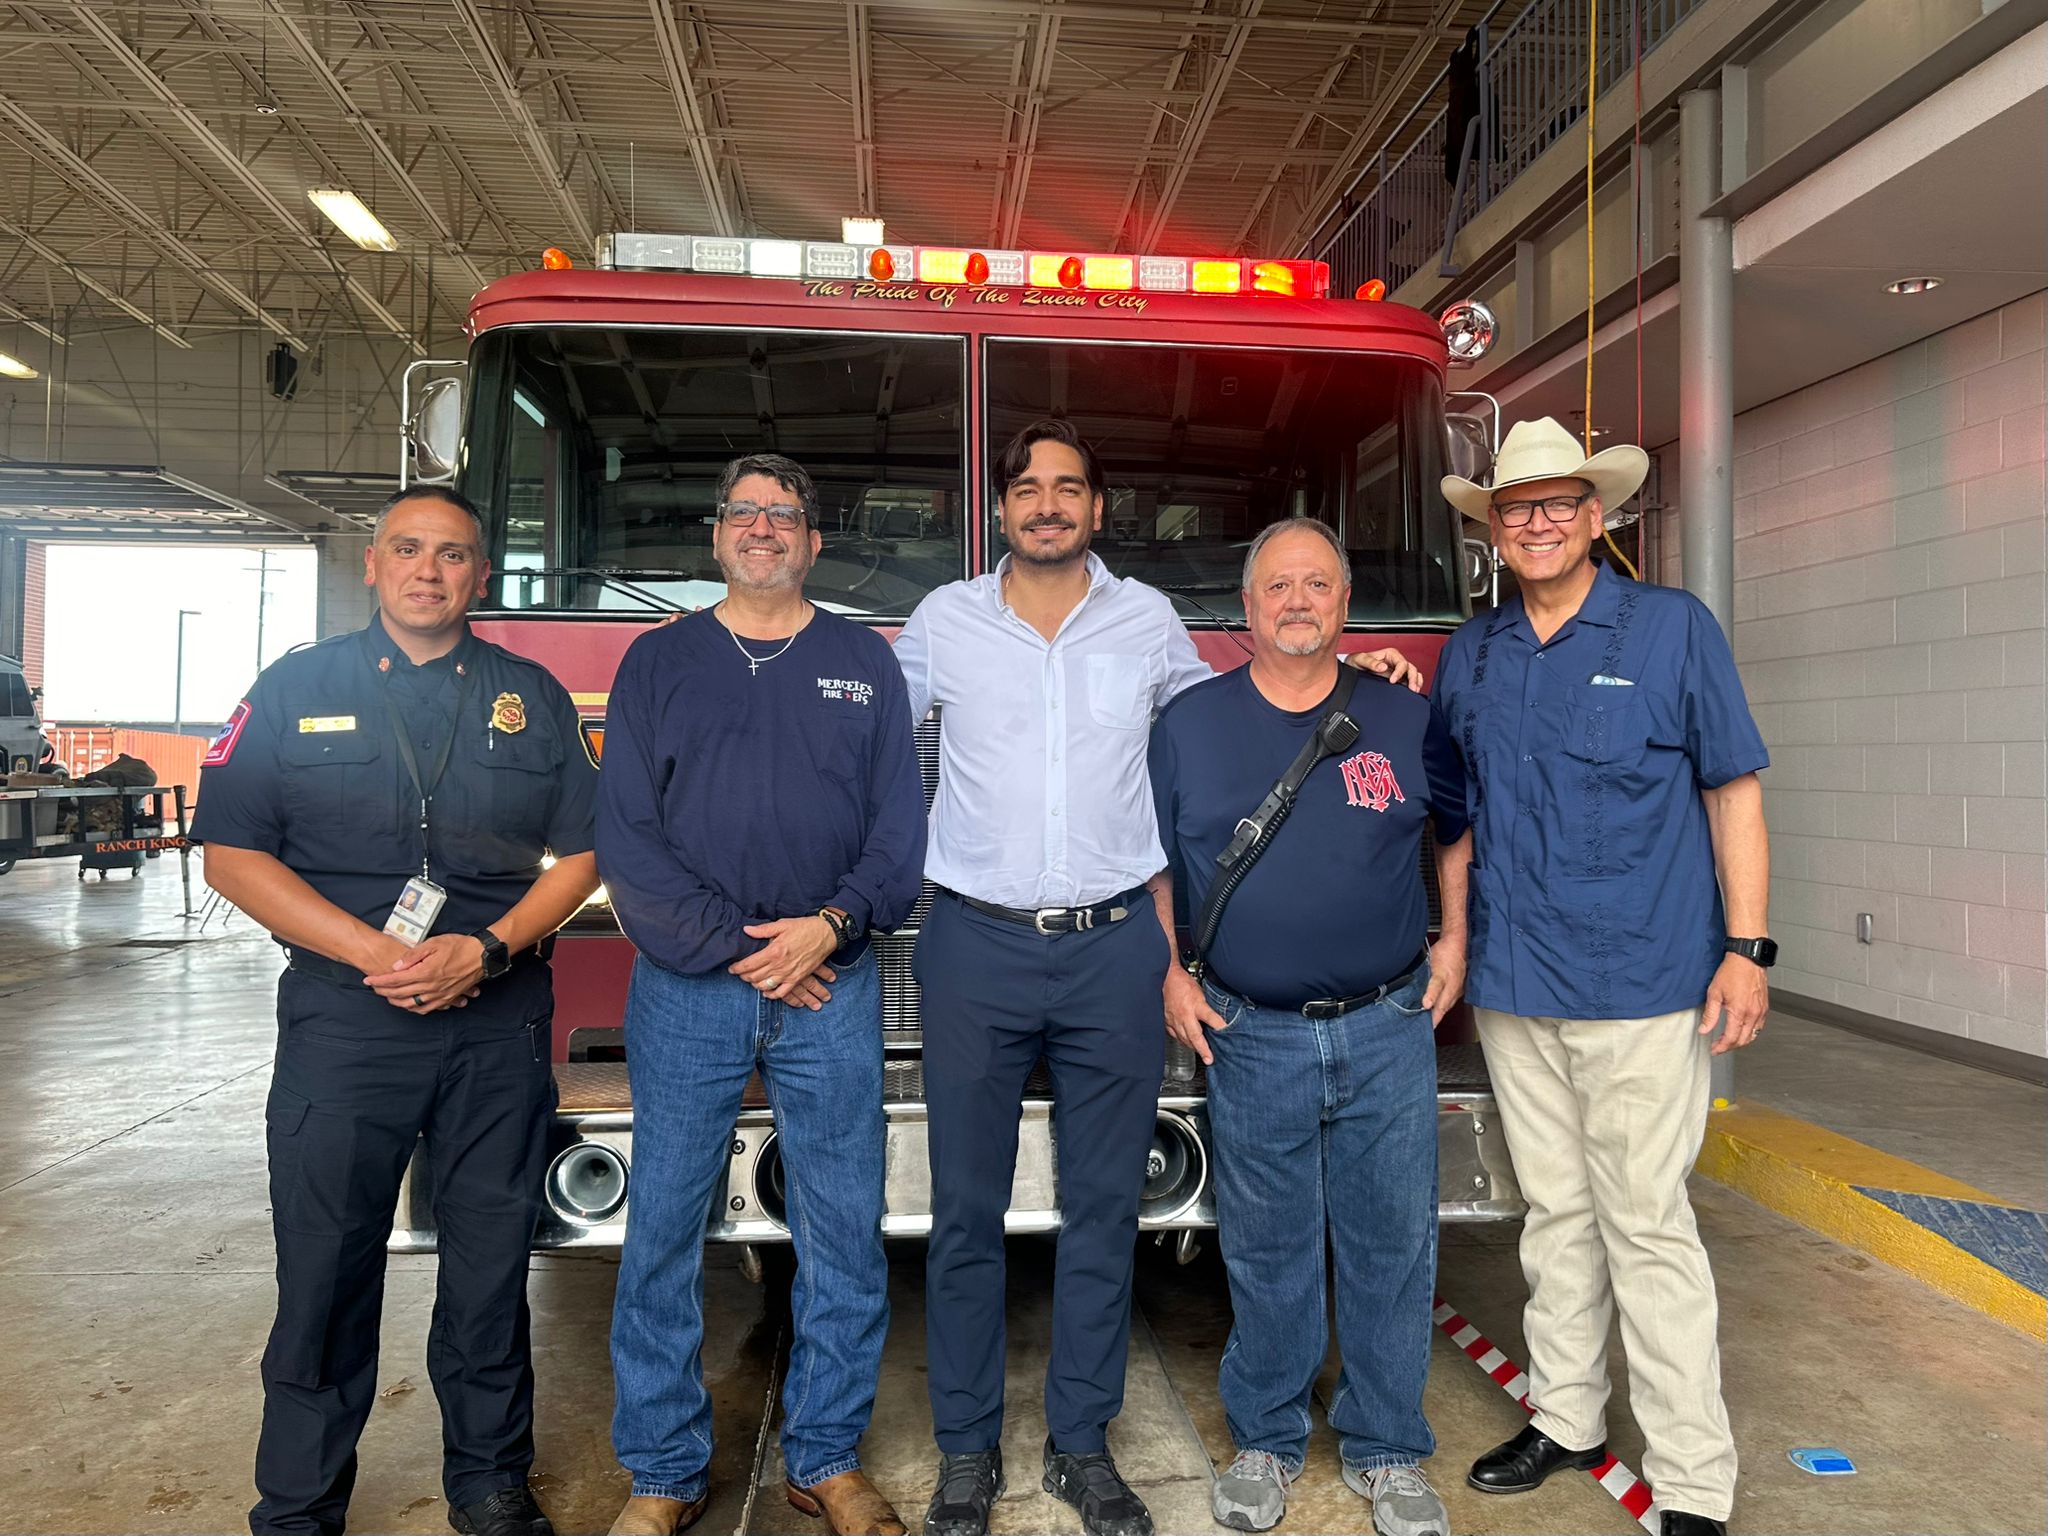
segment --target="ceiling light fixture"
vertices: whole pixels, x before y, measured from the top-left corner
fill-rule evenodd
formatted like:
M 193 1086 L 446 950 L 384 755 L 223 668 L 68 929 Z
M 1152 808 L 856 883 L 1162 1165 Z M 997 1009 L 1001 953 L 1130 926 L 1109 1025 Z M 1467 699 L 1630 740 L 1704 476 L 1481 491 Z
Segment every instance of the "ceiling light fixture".
M 37 369 L 7 353 L 0 352 L 0 376 L 24 380 L 32 380 L 40 376 Z
M 1899 279 L 1887 285 L 1886 291 L 1894 295 L 1905 296 L 1914 295 L 1930 291 L 1942 284 L 1943 279 L 1936 276 L 1917 276 Z
M 881 218 L 864 217 L 842 217 L 842 240 L 845 244 L 861 246 L 879 246 L 885 243 L 884 222 Z
M 397 241 L 353 191 L 338 189 L 315 189 L 308 193 L 309 199 L 346 237 L 365 250 L 388 252 L 397 250 Z

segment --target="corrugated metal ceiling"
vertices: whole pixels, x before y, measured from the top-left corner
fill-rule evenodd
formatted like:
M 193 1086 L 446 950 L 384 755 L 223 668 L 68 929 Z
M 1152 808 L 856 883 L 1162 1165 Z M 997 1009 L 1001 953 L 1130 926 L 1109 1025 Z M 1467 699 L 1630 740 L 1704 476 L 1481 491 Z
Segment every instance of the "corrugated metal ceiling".
M 1292 254 L 1491 6 L 1484 0 L 601 0 L 23 0 L 0 11 L 0 332 L 26 317 L 58 328 L 153 322 L 171 342 L 253 326 L 296 340 L 355 329 L 446 346 L 475 287 L 559 244 L 585 260 L 594 235 L 619 228 L 833 237 L 842 214 L 879 212 L 896 240 L 1076 248 Z M 395 254 L 365 253 L 340 238 L 306 200 L 308 189 L 334 183 L 356 190 L 399 239 Z

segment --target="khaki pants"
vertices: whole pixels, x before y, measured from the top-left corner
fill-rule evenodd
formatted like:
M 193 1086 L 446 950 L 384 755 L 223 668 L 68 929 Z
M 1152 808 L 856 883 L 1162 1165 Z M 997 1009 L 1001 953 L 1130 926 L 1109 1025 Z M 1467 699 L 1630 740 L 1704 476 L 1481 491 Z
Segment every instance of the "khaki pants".
M 1700 1009 L 1638 1019 L 1585 1021 L 1474 1010 L 1518 1181 L 1529 1208 L 1519 1253 L 1531 1296 L 1525 1312 L 1534 1424 L 1566 1448 L 1586 1449 L 1605 1440 L 1606 1348 L 1613 1313 L 1618 1306 L 1630 1375 L 1630 1404 L 1646 1441 L 1643 1472 L 1661 1506 L 1725 1521 L 1732 1511 L 1737 1459 L 1721 1395 L 1715 1287 L 1686 1192 L 1686 1180 L 1700 1150 L 1707 1113 L 1710 1040 L 1699 1036 Z

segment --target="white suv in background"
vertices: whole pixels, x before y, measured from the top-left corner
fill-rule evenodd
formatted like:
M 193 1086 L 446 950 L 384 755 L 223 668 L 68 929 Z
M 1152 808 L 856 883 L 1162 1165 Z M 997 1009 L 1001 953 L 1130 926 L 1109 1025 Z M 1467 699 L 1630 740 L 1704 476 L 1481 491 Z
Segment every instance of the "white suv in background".
M 4 752 L 4 761 L 0 761 L 0 772 L 14 773 L 35 771 L 43 749 L 43 737 L 37 704 L 25 679 L 20 662 L 12 658 L 0 657 L 0 752 Z

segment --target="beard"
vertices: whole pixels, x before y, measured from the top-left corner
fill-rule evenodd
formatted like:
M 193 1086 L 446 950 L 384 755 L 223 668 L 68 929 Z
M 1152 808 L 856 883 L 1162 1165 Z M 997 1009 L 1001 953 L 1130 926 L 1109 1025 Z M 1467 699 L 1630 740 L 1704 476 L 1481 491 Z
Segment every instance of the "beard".
M 743 544 L 729 556 L 721 551 L 717 554 L 718 563 L 728 586 L 759 594 L 767 594 L 801 587 L 809 562 L 802 558 L 801 550 L 785 552 L 782 559 L 774 566 L 764 569 L 743 558 L 747 546 Z M 777 547 L 763 544 L 754 547 L 763 548 Z
M 1292 612 L 1283 614 L 1276 626 L 1274 644 L 1276 649 L 1289 656 L 1302 657 L 1314 655 L 1325 647 L 1327 638 L 1322 624 L 1313 614 Z M 1315 633 L 1312 641 L 1286 638 L 1289 627 L 1296 627 L 1293 621 L 1299 621 L 1313 627 Z
M 1019 562 L 1038 566 L 1056 566 L 1071 563 L 1084 557 L 1087 552 L 1088 541 L 1085 535 L 1070 547 L 1041 548 L 1024 536 L 1010 542 L 1011 557 Z M 1064 519 L 1040 519 L 1019 529 L 1020 535 L 1027 535 L 1039 527 L 1058 527 L 1071 531 L 1079 525 Z

